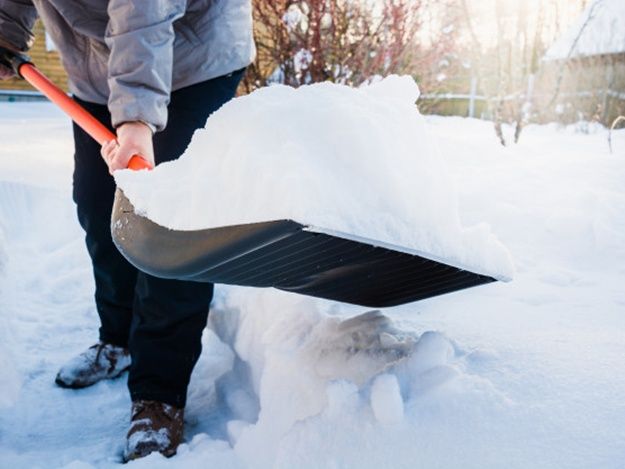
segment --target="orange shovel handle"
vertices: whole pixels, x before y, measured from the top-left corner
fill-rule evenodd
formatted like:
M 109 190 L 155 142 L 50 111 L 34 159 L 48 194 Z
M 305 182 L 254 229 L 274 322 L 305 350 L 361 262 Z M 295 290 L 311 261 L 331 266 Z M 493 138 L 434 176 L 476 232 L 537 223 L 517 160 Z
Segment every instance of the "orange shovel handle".
M 31 63 L 27 62 L 19 64 L 18 73 L 33 86 L 63 110 L 78 125 L 101 145 L 103 145 L 107 142 L 116 139 L 116 135 L 107 128 L 87 111 L 53 83 Z M 134 155 L 129 161 L 128 168 L 133 170 L 148 169 L 152 169 L 151 164 L 139 155 Z

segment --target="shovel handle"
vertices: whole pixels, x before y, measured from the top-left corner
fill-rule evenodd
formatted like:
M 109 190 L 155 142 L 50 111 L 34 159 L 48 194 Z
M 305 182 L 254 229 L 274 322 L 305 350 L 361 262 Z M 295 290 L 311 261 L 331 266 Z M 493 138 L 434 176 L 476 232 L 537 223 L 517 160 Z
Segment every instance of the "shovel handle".
M 107 128 L 99 121 L 75 101 L 53 83 L 31 63 L 24 60 L 17 64 L 16 71 L 22 77 L 70 116 L 75 123 L 85 131 L 101 145 L 116 139 L 116 135 Z M 151 164 L 139 155 L 134 155 L 129 161 L 128 168 L 133 170 L 152 169 Z

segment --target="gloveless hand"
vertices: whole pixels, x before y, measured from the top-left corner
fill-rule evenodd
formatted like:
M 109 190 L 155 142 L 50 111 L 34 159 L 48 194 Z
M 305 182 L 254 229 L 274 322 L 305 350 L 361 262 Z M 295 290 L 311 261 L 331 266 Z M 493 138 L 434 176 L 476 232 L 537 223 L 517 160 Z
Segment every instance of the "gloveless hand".
M 101 154 L 108 166 L 110 174 L 119 169 L 126 169 L 132 156 L 137 155 L 142 157 L 154 167 L 154 154 L 151 129 L 145 124 L 141 122 L 126 122 L 117 128 L 117 140 L 112 140 L 103 145 L 101 150 Z

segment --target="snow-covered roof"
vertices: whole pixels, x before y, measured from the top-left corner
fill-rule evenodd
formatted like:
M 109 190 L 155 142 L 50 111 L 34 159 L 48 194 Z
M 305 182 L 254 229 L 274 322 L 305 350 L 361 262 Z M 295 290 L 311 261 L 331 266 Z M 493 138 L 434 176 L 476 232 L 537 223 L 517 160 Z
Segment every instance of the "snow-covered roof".
M 576 21 L 548 50 L 545 55 L 545 60 L 555 60 L 607 54 L 625 53 L 625 0 L 594 0 L 589 5 Z

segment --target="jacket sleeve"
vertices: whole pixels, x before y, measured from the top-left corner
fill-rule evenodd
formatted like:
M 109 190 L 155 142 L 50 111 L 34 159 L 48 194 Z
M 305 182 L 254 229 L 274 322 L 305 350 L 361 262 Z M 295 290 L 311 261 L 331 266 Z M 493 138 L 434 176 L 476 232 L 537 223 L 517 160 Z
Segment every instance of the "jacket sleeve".
M 187 0 L 152 0 L 147 3 L 143 0 L 110 0 L 108 7 L 109 21 L 105 37 L 105 41 L 110 49 L 108 68 L 108 83 L 110 91 L 108 103 L 114 128 L 127 121 L 142 121 L 154 125 L 157 130 L 162 130 L 167 124 L 167 107 L 171 92 L 174 35 L 173 22 L 184 15 Z
M 30 47 L 35 39 L 32 30 L 37 17 L 37 13 L 35 8 L 30 0 L 0 0 L 0 41 L 6 45 L 14 48 L 22 52 L 26 52 Z

